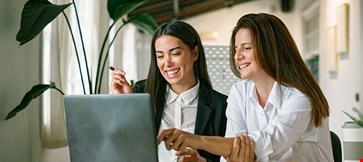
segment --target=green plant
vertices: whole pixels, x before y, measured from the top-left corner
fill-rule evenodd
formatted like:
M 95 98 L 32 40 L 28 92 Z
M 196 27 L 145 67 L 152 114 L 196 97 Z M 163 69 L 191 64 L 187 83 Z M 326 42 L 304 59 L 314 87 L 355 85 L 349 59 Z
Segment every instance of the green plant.
M 344 111 L 342 112 L 344 113 L 349 117 L 356 123 L 362 127 L 363 127 L 363 113 L 358 110 L 358 109 L 354 107 L 355 108 L 352 108 L 354 112 L 356 112 L 358 114 L 358 118 L 355 117 Z
M 74 0 L 70 3 L 61 5 L 52 4 L 47 0 L 28 0 L 23 7 L 21 18 L 20 28 L 15 39 L 20 42 L 20 46 L 30 41 L 38 35 L 45 27 L 48 24 L 56 18 L 59 14 L 63 14 L 68 25 L 74 48 L 76 56 L 84 94 L 86 94 L 86 88 L 84 82 L 88 80 L 88 93 L 93 94 L 100 93 L 102 79 L 104 70 L 110 49 L 119 31 L 126 25 L 131 23 L 135 25 L 140 29 L 151 34 L 155 31 L 158 25 L 152 17 L 146 13 L 136 14 L 127 18 L 124 16 L 132 11 L 147 1 L 148 0 L 107 0 L 107 8 L 109 15 L 113 22 L 109 27 L 102 44 L 99 56 L 95 80 L 95 84 L 93 84 L 90 76 L 90 72 L 87 60 L 87 56 L 82 35 L 81 27 L 78 15 L 76 4 Z M 61 90 L 57 88 L 53 82 L 49 84 L 39 84 L 32 87 L 25 95 L 19 105 L 15 107 L 12 111 L 8 113 L 6 120 L 14 117 L 16 113 L 26 108 L 31 101 L 41 95 L 42 93 L 50 88 L 55 89 L 64 95 L 64 94 Z M 74 8 L 75 14 L 82 47 L 82 52 L 84 56 L 84 61 L 86 68 L 86 72 L 87 76 L 85 80 L 82 74 L 81 61 L 79 58 L 79 51 L 76 45 L 75 39 L 71 25 L 65 12 L 64 11 L 67 7 L 72 5 Z M 111 40 L 108 43 L 108 39 L 110 35 L 110 31 L 119 20 L 122 20 L 122 24 L 116 31 Z

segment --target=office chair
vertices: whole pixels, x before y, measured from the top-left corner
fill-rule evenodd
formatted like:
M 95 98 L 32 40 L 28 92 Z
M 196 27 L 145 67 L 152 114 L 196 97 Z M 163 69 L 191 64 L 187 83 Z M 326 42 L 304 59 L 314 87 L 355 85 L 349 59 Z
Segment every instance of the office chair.
M 332 141 L 333 157 L 335 162 L 342 162 L 342 151 L 341 142 L 339 138 L 334 132 L 330 131 L 331 141 Z

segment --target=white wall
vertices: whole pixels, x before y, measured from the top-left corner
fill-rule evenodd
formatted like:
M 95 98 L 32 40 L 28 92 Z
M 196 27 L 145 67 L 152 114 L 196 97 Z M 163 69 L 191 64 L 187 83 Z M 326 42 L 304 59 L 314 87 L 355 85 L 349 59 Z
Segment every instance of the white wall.
M 328 71 L 329 59 L 325 59 L 328 57 L 327 49 L 326 40 L 321 40 L 322 44 L 322 60 L 321 68 L 322 70 L 320 74 L 322 81 L 321 86 L 329 102 L 331 110 L 330 125 L 331 130 L 337 133 L 341 140 L 343 136 L 341 128 L 345 121 L 351 121 L 346 115 L 342 113 L 343 110 L 355 115 L 357 115 L 351 111 L 354 106 L 362 110 L 363 75 L 362 71 L 363 65 L 362 44 L 363 40 L 362 36 L 363 10 L 362 12 L 363 4 L 362 0 L 340 0 L 336 1 L 330 0 L 322 0 L 321 17 L 323 18 L 322 23 L 322 37 L 327 39 L 327 30 L 329 27 L 337 25 L 337 8 L 345 2 L 345 3 L 349 4 L 349 41 L 348 53 L 345 55 L 338 55 L 338 66 L 336 75 L 331 75 Z M 356 102 L 355 97 L 357 93 L 360 97 L 360 100 Z
M 230 36 L 233 29 L 239 18 L 244 15 L 250 13 L 258 13 L 262 12 L 271 13 L 281 18 L 288 27 L 294 38 L 301 38 L 301 24 L 300 20 L 298 16 L 293 9 L 292 12 L 285 13 L 281 12 L 280 7 L 280 0 L 255 0 L 232 6 L 232 7 L 219 10 L 209 13 L 182 20 L 189 23 L 200 33 L 209 32 L 214 31 L 219 33 L 219 37 L 214 40 L 210 41 L 203 41 L 203 45 L 229 45 Z M 298 39 L 296 41 L 299 45 L 301 41 L 300 42 Z M 294 3 L 299 3 L 298 1 Z
M 24 162 L 28 161 L 37 162 L 39 161 L 40 148 L 40 131 L 39 110 L 40 104 L 39 100 L 35 100 L 27 109 L 27 110 L 20 113 L 13 118 L 5 121 L 6 114 L 16 106 L 21 100 L 26 91 L 30 89 L 34 85 L 39 83 L 40 74 L 39 39 L 37 38 L 31 42 L 19 48 L 19 44 L 16 40 L 16 34 L 19 28 L 21 10 L 26 0 L 7 1 L 2 0 L 0 3 L 0 31 L 1 35 L 0 40 L 0 120 L 0 161 L 9 162 Z

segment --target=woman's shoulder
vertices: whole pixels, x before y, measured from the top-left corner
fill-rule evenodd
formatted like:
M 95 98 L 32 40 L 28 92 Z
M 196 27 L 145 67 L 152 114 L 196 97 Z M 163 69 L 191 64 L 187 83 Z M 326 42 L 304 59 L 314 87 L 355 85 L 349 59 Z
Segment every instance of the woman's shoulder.
M 212 88 L 210 88 L 210 91 L 212 95 L 217 97 L 220 98 L 226 99 L 227 97 L 227 95 L 223 94 L 220 92 Z
M 211 87 L 207 87 L 206 85 L 202 84 L 200 84 L 200 92 L 205 94 L 208 93 L 213 97 L 226 98 L 228 97 L 224 94 L 223 94 Z
M 280 85 L 282 93 L 284 97 L 295 98 L 307 98 L 307 96 L 299 90 L 293 87 L 283 86 L 285 85 Z
M 145 91 L 145 84 L 146 80 L 145 79 L 143 80 L 137 81 L 133 86 L 133 93 L 144 93 Z
M 140 80 L 135 83 L 135 85 L 145 85 L 146 79 L 142 79 L 144 80 Z
M 200 84 L 199 91 L 199 97 L 202 97 L 208 100 L 212 100 L 213 102 L 213 100 L 217 101 L 226 102 L 227 96 L 227 95 L 221 93 L 211 87 L 209 87 L 203 84 Z
M 281 85 L 281 101 L 285 103 L 286 104 L 294 103 L 295 104 L 309 104 L 310 106 L 310 101 L 309 99 L 304 93 L 297 89 L 293 87 L 289 87 Z M 308 108 L 309 106 L 305 107 Z
M 229 95 L 237 93 L 247 92 L 250 91 L 252 86 L 253 82 L 248 80 L 241 80 L 237 82 L 232 85 L 230 91 Z

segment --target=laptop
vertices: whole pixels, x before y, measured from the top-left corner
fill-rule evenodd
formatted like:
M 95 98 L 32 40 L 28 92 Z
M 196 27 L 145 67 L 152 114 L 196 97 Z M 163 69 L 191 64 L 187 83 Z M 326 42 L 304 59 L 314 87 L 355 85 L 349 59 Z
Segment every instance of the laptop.
M 72 162 L 128 162 L 132 161 L 139 162 L 157 162 L 157 148 L 153 115 L 150 95 L 145 93 L 140 94 L 108 94 L 86 95 L 64 95 L 64 102 L 67 130 L 70 158 Z

